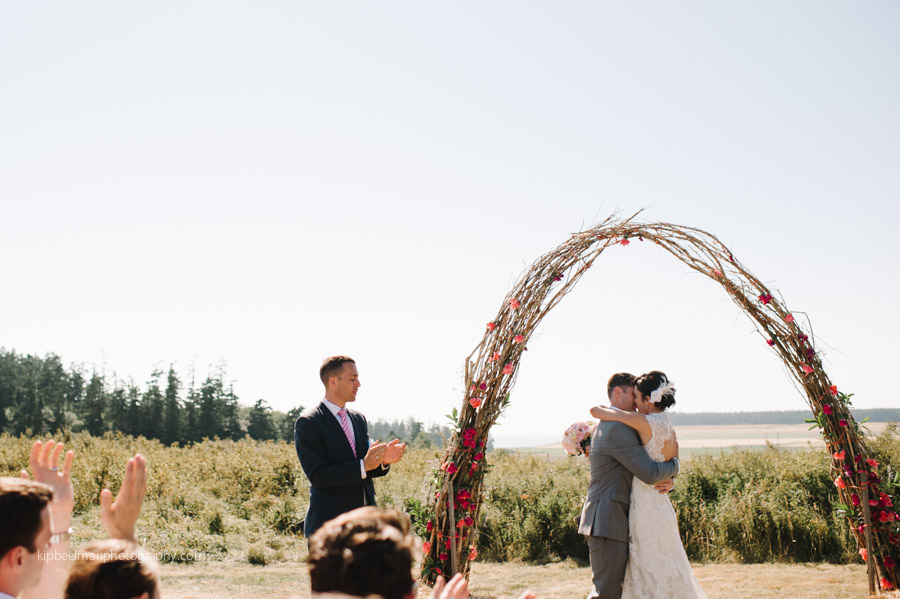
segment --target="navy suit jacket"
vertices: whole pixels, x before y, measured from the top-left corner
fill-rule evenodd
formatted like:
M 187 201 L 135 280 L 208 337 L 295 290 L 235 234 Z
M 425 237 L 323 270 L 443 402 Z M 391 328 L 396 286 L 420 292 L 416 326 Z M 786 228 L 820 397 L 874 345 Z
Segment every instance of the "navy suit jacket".
M 356 453 L 354 457 L 348 439 L 336 418 L 321 401 L 317 406 L 306 411 L 296 420 L 294 434 L 296 450 L 303 470 L 310 482 L 310 500 L 304 524 L 304 533 L 308 538 L 324 523 L 341 514 L 366 505 L 376 505 L 373 478 L 387 474 L 390 466 L 381 466 L 367 472 L 365 480 L 361 478 L 360 460 L 364 458 L 368 449 L 368 436 L 367 421 L 361 413 L 347 409 L 347 413 L 353 428 Z

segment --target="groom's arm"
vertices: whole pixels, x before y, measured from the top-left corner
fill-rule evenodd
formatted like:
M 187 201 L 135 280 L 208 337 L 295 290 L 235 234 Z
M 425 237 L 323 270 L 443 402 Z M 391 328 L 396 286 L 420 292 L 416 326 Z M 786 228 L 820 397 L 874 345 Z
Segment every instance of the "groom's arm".
M 678 472 L 679 467 L 677 460 L 671 460 L 667 462 L 654 462 L 641 445 L 636 434 L 624 425 L 616 424 L 606 433 L 609 443 L 608 455 L 614 458 L 634 475 L 647 484 L 655 484 L 673 478 Z

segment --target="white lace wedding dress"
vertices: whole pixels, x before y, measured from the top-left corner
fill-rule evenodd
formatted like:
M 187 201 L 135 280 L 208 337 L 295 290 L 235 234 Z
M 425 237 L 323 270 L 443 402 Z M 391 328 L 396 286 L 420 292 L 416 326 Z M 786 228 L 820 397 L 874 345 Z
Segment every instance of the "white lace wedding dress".
M 676 514 L 666 494 L 661 494 L 651 485 L 647 485 L 635 477 L 632 486 L 629 519 L 629 557 L 626 569 L 622 599 L 652 599 L 665 597 L 675 599 L 707 598 L 693 573 L 680 538 Z M 665 413 L 653 413 L 646 416 L 652 430 L 652 438 L 644 447 L 652 460 L 658 462 L 665 461 L 662 451 L 665 441 L 674 438 L 674 431 Z

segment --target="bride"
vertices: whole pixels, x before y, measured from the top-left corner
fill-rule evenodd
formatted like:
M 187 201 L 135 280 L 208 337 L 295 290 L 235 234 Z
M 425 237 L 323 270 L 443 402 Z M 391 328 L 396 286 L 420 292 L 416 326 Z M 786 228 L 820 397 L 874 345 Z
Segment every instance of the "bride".
M 693 573 L 679 535 L 676 515 L 667 495 L 661 494 L 649 485 L 634 477 L 632 485 L 629 515 L 629 558 L 627 564 L 622 595 L 622 599 L 640 599 L 662 597 L 684 599 L 707 598 Z M 653 371 L 638 377 L 635 386 L 635 406 L 638 412 L 628 412 L 614 408 L 597 406 L 590 410 L 595 418 L 620 422 L 637 431 L 645 450 L 654 462 L 664 462 L 678 455 L 675 431 L 664 411 L 675 403 L 675 388 L 663 372 Z

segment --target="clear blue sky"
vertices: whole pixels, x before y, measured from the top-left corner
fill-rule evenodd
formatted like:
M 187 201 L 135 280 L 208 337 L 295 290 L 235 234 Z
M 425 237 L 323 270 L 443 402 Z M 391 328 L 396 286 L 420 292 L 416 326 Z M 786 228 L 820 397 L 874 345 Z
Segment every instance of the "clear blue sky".
M 363 384 L 357 407 L 370 416 L 440 420 L 461 398 L 461 366 L 510 287 L 533 259 L 615 210 L 706 229 L 720 237 L 757 276 L 781 291 L 790 309 L 809 314 L 831 378 L 863 407 L 900 407 L 894 388 L 899 329 L 896 233 L 900 187 L 900 4 L 825 2 L 515 3 L 181 2 L 173 5 L 5 3 L 0 15 L 0 346 L 26 353 L 51 353 L 144 382 L 155 364 L 174 362 L 182 375 L 223 359 L 244 403 L 263 397 L 280 410 L 321 398 L 317 369 L 323 356 L 344 352 L 357 358 Z M 720 289 L 651 246 L 634 244 L 606 253 L 533 337 L 500 435 L 560 432 L 604 396 L 605 380 L 613 371 L 663 369 L 678 383 L 678 411 L 802 409 L 806 404 L 751 324 Z

